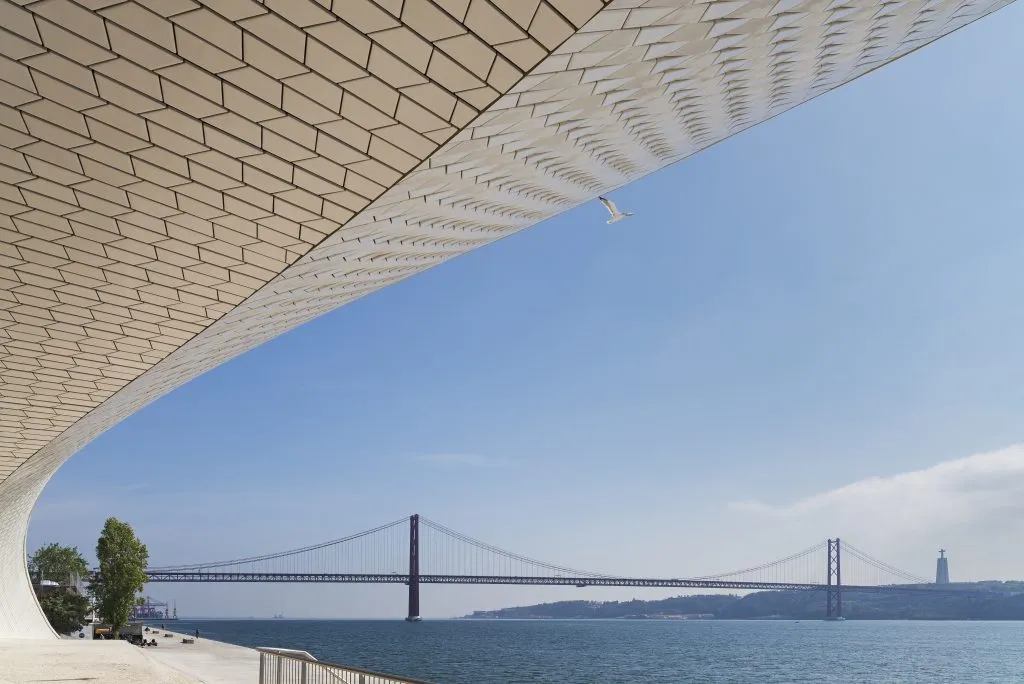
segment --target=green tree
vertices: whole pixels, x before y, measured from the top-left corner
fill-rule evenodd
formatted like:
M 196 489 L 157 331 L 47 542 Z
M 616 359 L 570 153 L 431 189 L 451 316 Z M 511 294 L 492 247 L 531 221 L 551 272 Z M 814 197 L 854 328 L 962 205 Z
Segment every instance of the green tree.
M 112 517 L 107 519 L 97 545 L 96 553 L 99 564 L 99 570 L 92 583 L 92 590 L 100 616 L 110 624 L 116 637 L 129 618 L 136 600 L 136 594 L 144 589 L 147 578 L 145 572 L 148 562 L 148 551 L 145 545 L 139 541 L 130 525 Z
M 88 565 L 76 547 L 63 546 L 55 542 L 41 547 L 29 558 L 28 564 L 31 575 L 35 581 L 48 580 L 57 582 L 61 584 L 67 584 L 71 575 L 75 574 L 81 577 L 86 577 L 88 573 Z
M 89 610 L 89 602 L 88 598 L 68 588 L 62 587 L 50 589 L 44 589 L 38 597 L 40 606 L 54 630 L 62 635 L 79 630 L 85 623 Z

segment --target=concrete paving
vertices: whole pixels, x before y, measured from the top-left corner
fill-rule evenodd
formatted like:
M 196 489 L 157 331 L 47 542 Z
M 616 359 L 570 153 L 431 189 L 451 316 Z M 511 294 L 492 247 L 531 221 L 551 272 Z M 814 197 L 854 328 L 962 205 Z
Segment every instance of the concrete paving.
M 147 657 L 142 649 L 122 641 L 67 640 L 62 639 L 0 639 L 0 682 L 5 680 L 11 684 L 26 684 L 42 682 L 94 682 L 106 684 L 197 684 L 202 681 Z
M 206 639 L 201 637 L 192 644 L 182 644 L 182 638 L 187 635 L 161 630 L 147 633 L 147 637 L 157 639 L 159 646 L 142 649 L 148 658 L 187 674 L 206 684 L 258 684 L 259 670 L 259 653 L 253 649 Z M 172 637 L 164 637 L 163 634 L 172 634 Z
M 259 656 L 255 650 L 201 638 L 193 644 L 183 644 L 181 634 L 164 637 L 165 631 L 147 633 L 146 637 L 158 639 L 159 647 L 141 648 L 122 641 L 6 639 L 0 641 L 0 684 L 36 684 L 40 682 L 95 682 L 103 684 L 258 684 Z

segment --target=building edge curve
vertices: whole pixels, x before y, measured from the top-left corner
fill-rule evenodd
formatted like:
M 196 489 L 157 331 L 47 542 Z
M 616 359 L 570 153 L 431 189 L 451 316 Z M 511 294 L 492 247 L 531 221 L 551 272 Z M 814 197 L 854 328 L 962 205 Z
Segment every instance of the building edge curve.
M 21 469 L 0 486 L 0 510 L 3 514 L 4 525 L 0 525 L 0 605 L 0 638 L 47 639 L 59 637 L 43 613 L 34 591 L 27 565 L 27 535 L 33 509 L 46 484 L 63 462 L 54 460 L 46 469 Z
M 521 29 L 515 24 L 521 24 L 523 16 L 513 22 L 508 15 L 498 12 L 482 23 L 479 16 L 474 20 L 466 7 L 458 17 L 458 8 L 439 6 L 428 12 L 397 12 L 392 8 L 386 9 L 343 4 L 338 8 L 329 8 L 328 13 L 316 17 L 311 23 L 315 29 L 304 23 L 308 17 L 288 7 L 262 10 L 267 14 L 262 19 L 274 18 L 278 21 L 285 19 L 284 28 L 293 32 L 297 28 L 308 35 L 302 37 L 308 43 L 317 30 L 342 30 L 345 41 L 355 41 L 357 53 L 360 41 L 373 45 L 374 63 L 368 62 L 369 54 L 365 55 L 361 62 L 343 49 L 345 56 L 339 59 L 340 53 L 322 50 L 327 40 L 320 43 L 319 59 L 330 68 L 346 71 L 355 66 L 356 72 L 364 68 L 363 79 L 359 79 L 364 89 L 356 98 L 349 94 L 352 110 L 351 119 L 359 119 L 359 123 L 350 127 L 346 134 L 354 134 L 357 140 L 361 134 L 370 139 L 373 126 L 365 122 L 380 116 L 387 108 L 379 98 L 398 97 L 398 86 L 385 85 L 384 90 L 391 87 L 393 91 L 381 92 L 380 84 L 389 82 L 385 72 L 398 80 L 410 79 L 421 90 L 416 94 L 402 93 L 404 114 L 401 108 L 390 113 L 395 116 L 387 130 L 393 135 L 379 133 L 370 146 L 377 146 L 380 154 L 372 150 L 364 150 L 364 155 L 357 155 L 351 169 L 344 165 L 346 160 L 338 158 L 352 155 L 352 149 L 343 149 L 346 143 L 356 148 L 361 147 L 337 132 L 331 133 L 344 141 L 341 149 L 335 143 L 333 149 L 318 155 L 318 163 L 326 159 L 334 163 L 333 172 L 339 168 L 338 163 L 342 163 L 341 173 L 351 175 L 363 186 L 353 193 L 347 182 L 332 188 L 336 195 L 346 195 L 334 203 L 329 219 L 326 202 L 309 216 L 310 207 L 297 200 L 289 205 L 288 218 L 297 227 L 301 222 L 302 232 L 299 242 L 288 245 L 287 258 L 281 259 L 277 266 L 284 265 L 284 269 L 275 271 L 274 265 L 267 265 L 267 261 L 253 260 L 263 268 L 264 274 L 250 275 L 250 280 L 260 281 L 269 271 L 270 277 L 254 286 L 246 285 L 237 299 L 244 302 L 247 295 L 264 291 L 270 283 L 295 265 L 295 259 L 326 236 L 335 235 L 354 218 L 362 213 L 388 190 L 394 190 L 394 178 L 401 180 L 404 175 L 429 160 L 430 152 L 435 152 L 456 133 L 462 130 L 521 79 L 556 47 L 563 43 L 612 0 L 538 0 L 535 21 L 529 21 Z M 274 334 L 264 331 L 258 342 L 249 342 L 236 335 L 216 333 L 224 330 L 224 319 L 213 316 L 206 316 L 213 324 L 200 331 L 204 334 L 187 339 L 184 345 L 171 351 L 169 355 L 123 385 L 106 400 L 99 403 L 47 443 L 35 434 L 30 441 L 43 445 L 24 462 L 16 463 L 10 471 L 10 460 L 5 460 L 3 451 L 9 444 L 0 444 L 0 639 L 11 638 L 35 639 L 59 638 L 44 614 L 35 593 L 27 564 L 28 544 L 28 531 L 34 509 L 46 485 L 60 467 L 83 447 L 110 427 L 137 410 L 191 379 L 271 338 Z M 397 46 L 392 39 L 398 27 L 409 33 L 407 42 L 419 50 L 425 45 L 439 54 L 439 60 L 458 61 L 458 46 L 441 44 L 437 37 L 426 39 L 427 34 L 442 29 L 442 34 L 452 28 L 454 19 L 455 30 L 452 35 L 463 43 L 471 43 L 476 60 L 491 61 L 492 67 L 487 75 L 463 71 L 455 74 L 455 79 L 460 80 L 462 89 L 451 87 L 456 83 L 451 72 L 438 79 L 427 73 L 427 65 L 416 64 L 409 60 L 409 53 Z M 153 39 L 145 30 L 146 26 L 132 24 L 131 18 L 103 15 L 89 8 L 90 18 L 100 20 L 120 31 L 127 29 L 130 42 L 143 36 L 143 41 L 127 48 L 108 44 L 101 47 L 112 48 L 125 58 L 129 67 L 139 64 L 131 52 L 152 57 Z M 206 45 L 223 57 L 231 47 L 220 44 L 216 31 L 207 32 L 199 29 L 196 23 L 178 22 L 179 9 L 164 11 L 162 18 L 150 12 L 147 17 L 148 22 L 162 22 L 161 27 L 171 26 L 170 22 L 179 23 L 172 30 L 176 32 L 187 26 L 184 36 L 195 46 Z M 14 28 L 3 27 L 0 32 L 17 33 L 18 47 L 23 47 L 23 38 L 38 44 L 29 47 L 30 54 L 40 47 L 52 53 L 54 46 L 47 36 L 40 34 L 38 28 L 34 33 L 21 24 L 21 20 L 31 15 L 13 5 L 18 0 L 0 0 L 0 10 L 15 24 Z M 268 65 L 271 71 L 282 68 L 282 64 L 294 67 L 296 57 L 292 54 L 283 59 L 280 52 L 266 50 L 266 37 L 257 29 L 247 26 L 239 34 L 245 32 L 247 41 L 256 36 L 256 51 L 263 50 L 263 62 L 257 66 L 244 60 L 245 55 L 240 55 L 249 75 L 255 74 L 266 79 L 263 68 Z M 266 99 L 255 90 L 246 88 L 253 83 L 233 83 L 236 103 L 246 102 L 246 116 L 266 108 Z M 298 110 L 305 114 L 310 113 L 309 102 L 317 106 L 316 98 L 304 100 L 303 90 L 299 87 L 300 94 L 292 101 L 300 103 L 291 111 L 285 106 L 282 111 L 286 111 L 291 123 L 303 119 Z M 331 191 L 323 189 L 325 185 L 321 169 L 305 168 L 306 176 L 321 187 L 314 190 L 313 201 Z M 246 137 L 229 126 L 221 126 L 216 133 L 236 148 Z M 128 101 L 138 102 L 141 93 L 143 101 L 150 93 L 127 77 L 130 87 L 122 90 L 128 94 Z M 221 74 L 208 60 L 196 71 L 196 64 L 185 61 L 181 66 L 208 78 L 210 73 Z M 203 121 L 203 115 L 190 110 L 188 105 L 175 103 L 178 116 L 187 111 L 185 122 L 193 124 Z M 209 3 L 199 2 L 191 14 L 193 19 L 203 13 L 223 25 L 224 16 L 210 13 Z M 321 305 L 295 319 L 286 329 L 290 329 L 322 313 L 325 309 Z M 208 197 L 183 193 L 196 202 L 192 205 L 209 210 Z M 0 106 L 15 112 L 23 103 L 5 101 L 12 93 L 8 89 Z M 207 358 L 196 358 L 196 354 L 181 354 L 186 347 L 197 347 L 208 351 Z M 263 124 L 259 118 L 236 117 L 235 123 L 244 125 Z M 411 117 L 430 123 L 419 127 L 404 126 Z M 233 344 L 227 349 L 217 347 L 217 340 L 230 337 Z M 278 150 L 268 151 L 268 157 L 275 157 L 277 162 L 288 156 Z M 122 72 L 108 74 L 115 88 L 121 87 L 117 80 L 123 76 Z M 439 258 L 427 260 L 423 267 L 445 260 L 450 254 L 441 254 Z M 344 78 L 331 85 L 347 92 L 349 88 Z M 445 98 L 452 98 L 456 105 L 445 114 Z M 274 248 L 279 247 L 284 243 L 263 242 L 261 237 L 260 246 Z M 377 287 L 371 287 L 346 297 L 346 302 Z M 227 19 L 236 31 L 243 23 L 235 18 Z M 124 102 L 117 103 L 137 115 L 146 109 L 135 110 Z M 73 82 L 69 92 L 80 98 L 82 93 L 74 94 L 75 87 L 81 89 L 81 83 Z M 314 238 L 306 239 L 306 229 L 315 225 Z M 0 151 L 4 151 L 9 145 L 7 138 L 0 138 Z M 209 99 L 217 97 L 205 91 L 200 99 L 206 98 L 205 106 L 209 106 Z M 20 81 L 14 90 L 16 99 L 23 94 Z M 317 74 L 323 65 L 319 64 L 310 68 L 310 74 Z M 200 191 L 210 191 L 210 185 L 200 181 Z M 95 50 L 96 46 L 75 44 L 87 51 Z M 93 64 L 87 60 L 76 65 L 80 68 L 85 64 L 95 71 Z M 227 106 L 221 111 L 232 111 L 231 106 L 223 100 L 219 104 Z M 0 76 L 0 84 L 5 85 L 12 79 Z M 79 54 L 67 53 L 73 62 L 79 59 Z M 287 183 L 284 192 L 279 190 L 271 191 L 273 195 L 289 192 Z M 386 278 L 377 283 L 379 287 L 393 281 Z M 68 34 L 72 39 L 81 41 L 81 37 L 72 32 Z M 170 77 L 173 86 L 185 85 L 177 82 L 177 77 Z M 432 87 L 437 92 L 423 93 L 424 87 Z M 353 174 L 356 163 L 366 167 Z M 344 302 L 335 302 L 325 310 L 336 308 Z M 243 323 L 252 321 L 252 316 L 242 316 Z M 196 92 L 189 94 L 186 86 L 186 98 L 195 98 Z M 391 34 L 388 38 L 379 37 L 375 32 Z M 483 40 L 482 30 L 494 40 Z M 118 121 L 109 132 L 118 133 Z M 4 50 L 0 48 L 0 59 L 6 58 Z M 280 171 L 263 167 L 273 173 L 277 173 L 280 179 Z M 296 217 L 296 212 L 308 214 L 303 218 Z M 0 373 L 0 387 L 6 379 Z M 293 191 L 301 186 L 296 179 Z M 229 309 L 229 313 L 237 313 L 237 308 Z M 179 135 L 176 140 L 188 142 Z M 161 44 L 157 49 L 166 49 L 166 45 Z M 61 84 L 63 80 L 58 76 L 56 83 Z M 272 215 L 277 216 L 276 203 Z M 109 97 L 104 93 L 96 92 L 102 97 Z M 264 41 L 264 47 L 260 48 L 259 41 Z M 238 219 L 237 213 L 228 218 Z M 50 95 L 43 95 L 43 100 L 49 99 Z M 213 337 L 213 344 L 205 344 Z M 137 92 L 131 93 L 129 88 L 134 88 Z M 295 163 L 292 173 L 299 167 Z M 340 110 L 334 114 L 345 115 Z M 154 218 L 151 214 L 142 218 Z M 66 81 L 61 87 L 67 89 Z M 130 0 L 124 6 L 136 1 Z M 471 81 L 471 87 L 464 87 Z M 310 197 L 299 198 L 308 201 Z M 386 114 L 382 119 L 390 119 Z

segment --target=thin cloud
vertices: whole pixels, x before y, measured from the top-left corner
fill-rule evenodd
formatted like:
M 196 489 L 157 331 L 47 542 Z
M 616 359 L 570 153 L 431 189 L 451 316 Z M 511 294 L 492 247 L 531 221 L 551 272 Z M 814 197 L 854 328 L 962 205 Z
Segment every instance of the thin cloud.
M 504 459 L 473 454 L 453 453 L 435 453 L 416 456 L 414 460 L 432 466 L 450 468 L 460 467 L 479 468 L 506 468 L 512 466 L 511 462 Z
M 927 577 L 934 569 L 934 558 L 940 547 L 947 549 L 955 560 L 956 576 L 962 579 L 1020 578 L 1024 552 L 1007 542 L 1024 534 L 1024 443 L 998 450 L 943 462 L 927 468 L 881 477 L 871 477 L 789 502 L 774 503 L 761 500 L 736 501 L 727 505 L 735 521 L 749 535 L 752 543 L 763 543 L 765 549 L 788 548 L 838 535 L 880 559 Z
M 809 496 L 787 504 L 776 505 L 759 501 L 732 502 L 728 505 L 733 511 L 783 518 L 807 518 L 824 514 L 846 513 L 878 519 L 888 523 L 911 523 L 947 521 L 961 523 L 984 518 L 994 513 L 1004 516 L 1009 508 L 1024 513 L 1024 443 L 996 451 L 944 462 L 928 468 L 885 477 L 872 477 L 835 489 Z

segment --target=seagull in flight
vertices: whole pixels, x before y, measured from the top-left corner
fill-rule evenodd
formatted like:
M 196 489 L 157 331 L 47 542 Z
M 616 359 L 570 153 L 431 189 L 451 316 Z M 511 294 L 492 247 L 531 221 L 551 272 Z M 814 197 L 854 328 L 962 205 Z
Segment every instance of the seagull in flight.
M 606 197 L 600 196 L 598 198 L 612 216 L 607 222 L 607 224 L 612 224 L 628 217 L 633 216 L 633 212 L 620 212 L 614 203 Z

